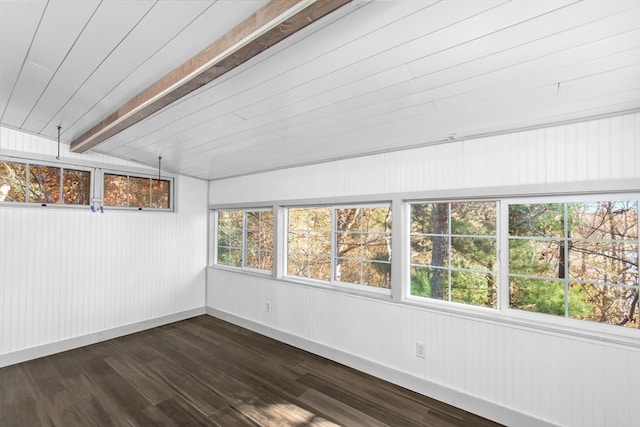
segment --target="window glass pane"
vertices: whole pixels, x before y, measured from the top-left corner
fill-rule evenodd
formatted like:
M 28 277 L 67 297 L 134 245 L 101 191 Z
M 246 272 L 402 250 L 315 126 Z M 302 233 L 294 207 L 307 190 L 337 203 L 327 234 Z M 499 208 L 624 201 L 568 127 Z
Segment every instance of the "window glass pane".
M 287 273 L 292 276 L 309 278 L 327 281 L 331 279 L 331 256 L 315 256 L 304 254 L 290 254 L 287 258 Z
M 331 231 L 312 231 L 308 233 L 308 252 L 311 254 L 328 256 L 331 252 Z
M 606 283 L 613 284 L 630 285 L 638 281 L 637 261 L 638 243 L 626 243 L 622 240 L 605 242 L 588 240 L 578 241 L 569 240 L 569 249 L 570 276 L 572 280 Z
M 170 208 L 170 182 L 167 180 L 163 180 L 151 179 L 151 208 L 166 209 Z
M 512 277 L 510 280 L 510 307 L 518 309 L 528 311 L 564 316 L 565 310 L 564 283 L 559 280 L 549 280 Z
M 495 308 L 497 307 L 497 205 L 495 201 L 464 202 L 446 203 L 419 203 L 411 205 L 411 232 L 410 236 L 411 254 L 411 295 Z
M 305 230 L 305 231 L 310 229 L 309 216 L 309 208 L 289 208 L 288 211 L 288 229 L 291 230 Z
M 638 301 L 638 290 L 631 287 L 605 286 L 575 283 L 571 285 L 569 296 L 569 317 L 617 325 L 622 325 L 634 328 L 639 328 L 639 323 L 638 314 L 639 310 Z
M 151 194 L 150 196 L 151 189 L 150 187 L 151 181 L 149 178 L 145 178 L 129 176 L 129 195 L 128 199 L 130 207 L 151 207 Z
M 411 267 L 411 295 L 443 300 L 449 300 L 449 286 L 448 273 L 447 269 L 423 267 Z
M 562 237 L 564 233 L 564 211 L 563 204 L 559 203 L 554 204 L 551 203 L 547 204 L 521 204 L 509 206 L 509 235 L 514 236 L 541 237 Z
M 257 211 L 253 212 L 246 212 L 246 267 L 255 268 L 265 270 L 271 270 L 273 266 L 273 211 Z
M 237 267 L 241 267 L 242 263 L 242 248 L 223 247 L 219 246 L 218 249 L 218 256 L 217 263 L 221 265 L 225 265 Z
M 449 227 L 449 207 L 448 203 L 425 203 L 421 204 L 411 204 L 411 231 L 416 233 L 431 234 L 443 234 L 448 233 Z
M 287 258 L 287 275 L 310 278 L 320 280 L 330 280 L 331 264 L 331 207 L 306 207 L 302 208 L 288 208 Z
M 217 244 L 217 263 L 223 265 L 238 267 L 242 267 L 243 257 L 243 250 L 242 246 L 243 240 L 243 211 L 218 211 Z
M 390 284 L 391 265 L 389 261 L 391 256 L 391 211 L 389 207 L 365 207 L 361 208 L 336 208 L 336 264 L 335 279 L 342 282 L 388 288 Z
M 371 261 L 373 262 L 363 261 L 362 264 L 362 276 L 361 283 L 365 285 L 383 288 L 391 288 L 391 266 L 390 262 L 381 262 Z
M 513 274 L 541 276 L 542 277 L 555 278 L 564 277 L 560 267 L 564 262 L 564 251 L 562 241 L 538 240 L 509 239 L 509 272 Z
M 127 176 L 121 175 L 110 174 L 104 173 L 104 187 L 103 204 L 107 206 L 124 207 L 128 206 L 128 187 Z
M 356 284 L 361 283 L 361 265 L 360 261 L 356 259 L 338 258 L 336 261 L 336 270 L 335 279 L 339 281 Z
M 331 230 L 331 209 L 327 207 L 322 207 L 320 208 L 312 208 L 308 210 L 309 225 L 309 229 L 314 230 Z
M 63 171 L 63 203 L 71 205 L 90 205 L 90 193 L 91 173 L 88 171 L 65 169 Z
M 459 235 L 472 235 L 493 236 L 496 234 L 497 222 L 497 208 L 495 202 L 457 202 L 451 204 L 451 233 Z
M 60 202 L 60 167 L 53 167 L 37 165 L 29 165 L 29 202 L 38 203 L 51 203 L 55 204 Z
M 511 306 L 515 308 L 637 328 L 638 294 L 638 200 L 627 201 L 593 201 L 564 203 L 511 205 L 509 209 L 510 215 L 509 263 Z M 550 280 L 538 280 L 529 276 L 536 276 Z M 565 300 L 570 303 L 565 307 Z
M 497 308 L 497 278 L 496 274 L 490 273 L 482 273 L 462 271 L 452 271 L 451 276 L 451 300 L 457 302 L 494 308 Z
M 0 202 L 25 202 L 26 186 L 26 172 L 27 168 L 26 164 L 22 163 L 8 162 L 0 161 Z
M 343 233 L 338 233 L 336 238 L 337 240 L 337 251 L 336 255 L 339 257 L 361 257 L 361 233 L 353 233 L 345 232 Z
M 451 263 L 452 267 L 492 272 L 496 270 L 497 250 L 497 240 L 494 238 L 470 237 L 463 237 L 451 236 Z
M 634 240 L 638 239 L 638 201 L 608 201 L 602 202 L 569 203 L 567 207 L 570 223 L 569 238 L 575 238 L 591 239 Z
M 296 254 L 304 254 L 308 252 L 309 243 L 308 234 L 305 232 L 300 232 L 290 231 L 288 234 L 288 240 L 287 242 L 288 252 L 290 256 Z

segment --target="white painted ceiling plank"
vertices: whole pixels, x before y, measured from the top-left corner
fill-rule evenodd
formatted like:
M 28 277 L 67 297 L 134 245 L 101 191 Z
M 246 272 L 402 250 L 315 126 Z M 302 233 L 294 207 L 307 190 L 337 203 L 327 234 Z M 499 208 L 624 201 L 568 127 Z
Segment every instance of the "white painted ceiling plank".
M 251 106 L 249 108 L 238 110 L 238 114 L 249 118 L 256 115 L 261 111 L 273 112 L 274 109 L 279 108 L 286 108 L 285 115 L 290 111 L 304 112 L 305 110 L 303 106 L 299 105 L 294 106 L 295 103 L 302 99 L 303 99 L 313 106 L 313 100 L 307 99 L 311 95 L 305 92 L 307 86 L 303 86 L 297 88 L 301 94 L 295 97 L 283 96 L 274 96 L 261 103 L 255 103 Z M 325 87 L 321 87 L 316 90 L 324 95 L 331 82 L 327 79 L 328 82 Z M 314 83 L 318 83 L 318 79 L 312 83 Z M 334 85 L 335 88 L 335 81 L 333 81 Z M 274 85 L 273 87 L 278 87 Z
M 575 10 L 576 6 L 560 9 L 559 14 L 573 16 L 571 21 L 558 20 L 555 13 L 543 16 L 485 37 L 462 44 L 446 52 L 442 52 L 409 62 L 407 66 L 416 77 L 432 73 L 434 69 L 434 61 L 440 68 L 452 62 L 458 62 L 479 56 L 488 56 L 502 53 L 502 51 L 520 53 L 522 57 L 528 58 L 531 54 L 532 49 L 536 48 L 543 54 L 550 49 L 549 41 L 554 39 L 555 50 L 557 51 L 613 34 L 637 28 L 637 17 L 626 8 L 623 12 L 612 14 L 604 19 L 596 19 L 592 14 L 586 13 L 582 14 Z M 638 8 L 630 10 L 637 12 Z M 495 65 L 502 65 L 499 61 Z M 567 22 L 573 22 L 570 26 Z
M 402 62 L 397 55 L 397 46 L 406 42 L 409 35 L 405 35 L 403 20 L 395 22 L 383 32 L 375 31 L 330 51 L 325 54 L 305 63 L 292 67 L 287 71 L 265 82 L 251 91 L 251 101 L 245 101 L 246 107 L 234 110 L 242 116 L 249 118 L 259 114 L 263 111 L 270 111 L 276 108 L 286 108 L 287 102 L 322 93 L 333 84 L 333 88 L 342 84 L 348 84 L 368 76 L 366 69 L 371 74 L 391 68 Z M 484 2 L 474 2 L 464 9 L 465 14 L 469 15 L 488 7 Z M 384 43 L 396 46 L 389 46 L 388 49 L 394 48 L 392 52 L 386 52 L 380 55 L 376 54 Z M 309 39 L 309 43 L 323 44 L 322 39 L 314 40 Z M 422 31 L 426 31 L 428 25 L 423 24 Z M 309 50 L 303 46 L 298 46 L 294 48 Z M 450 19 L 461 13 L 451 14 Z M 428 16 L 436 20 L 440 16 Z M 286 51 L 292 54 L 293 47 Z M 292 96 L 283 97 L 291 92 Z M 285 87 L 290 89 L 283 91 Z
M 2 121 L 17 128 L 22 128 L 24 122 L 34 105 L 40 97 L 58 68 L 73 46 L 87 21 L 100 3 L 92 0 L 84 2 L 77 1 L 73 2 L 74 7 L 70 9 L 60 2 L 49 2 L 40 25 L 28 53 L 27 60 L 23 70 L 24 74 L 19 77 L 12 98 L 9 102 L 17 102 L 17 106 L 8 111 Z
M 59 124 L 65 127 L 65 114 L 59 112 L 73 97 L 82 84 L 90 77 L 149 9 L 151 2 L 136 1 L 127 8 L 127 14 L 122 14 L 123 5 L 128 2 L 120 1 L 101 2 L 85 29 L 78 39 L 73 49 L 63 62 L 36 106 L 25 123 L 26 128 L 37 129 L 40 134 L 44 131 L 44 127 L 38 129 L 30 120 L 34 120 L 39 123 L 45 123 L 53 129 Z M 91 105 L 74 104 L 76 109 L 81 111 Z M 103 39 L 100 35 L 110 31 L 115 36 Z M 52 111 L 57 114 L 53 117 L 49 115 Z
M 464 93 L 474 89 L 481 88 L 488 85 L 495 85 L 496 81 L 509 80 L 506 75 L 499 78 L 489 75 L 485 75 L 480 79 L 474 79 L 461 82 L 465 84 L 461 88 L 459 84 L 450 87 L 439 87 L 440 91 L 432 91 L 429 98 L 434 99 L 445 97 L 447 96 L 446 90 L 450 90 L 458 87 L 458 92 L 453 93 Z M 513 88 L 517 88 L 524 72 L 528 70 L 515 69 L 513 73 L 510 74 L 510 78 L 512 82 Z M 317 128 L 311 129 L 307 128 L 303 130 L 305 131 L 313 130 L 318 132 L 318 128 L 327 128 L 326 123 L 321 122 L 317 124 Z M 292 128 L 288 128 L 281 131 L 284 136 L 291 136 L 296 134 L 300 134 L 300 132 L 288 132 Z M 235 126 L 237 128 L 250 128 L 249 124 L 256 121 L 247 121 Z M 549 64 L 556 66 L 563 65 L 555 58 L 551 58 Z M 422 99 L 418 99 L 415 93 L 411 95 L 412 99 L 421 102 L 425 102 L 427 97 L 423 95 Z M 589 49 L 589 51 L 596 55 L 601 55 L 600 50 L 594 49 Z M 361 111 L 367 108 L 366 105 L 372 105 L 362 103 L 361 108 L 353 111 Z M 540 70 L 529 69 L 529 73 L 542 71 Z M 354 124 L 354 120 L 350 117 L 348 121 L 352 125 Z M 390 104 L 390 108 L 400 108 L 396 105 Z M 611 46 L 616 46 L 619 41 L 618 39 L 614 39 L 615 44 Z M 264 130 L 273 130 L 273 128 L 261 128 Z M 609 59 L 602 64 L 606 66 Z M 381 104 L 386 104 L 388 103 L 382 100 Z M 299 109 L 299 105 L 295 106 L 291 106 Z M 567 55 L 563 55 L 563 58 L 567 58 Z M 224 136 L 224 132 L 218 136 Z M 313 99 L 308 102 L 313 103 Z M 541 70 L 547 70 L 546 67 Z M 552 81 L 557 78 L 551 78 Z M 550 81 L 548 77 L 546 81 Z M 608 50 L 603 51 L 608 52 Z M 562 78 L 557 79 L 562 80 Z
M 194 8 L 185 7 L 181 2 L 165 1 L 157 3 L 122 42 L 119 47 L 88 80 L 83 88 L 91 92 L 107 94 L 103 98 L 86 110 L 82 116 L 70 118 L 71 122 L 67 127 L 67 137 L 73 139 L 79 135 L 88 127 L 87 123 L 98 121 L 94 117 L 104 117 L 111 113 L 115 105 L 121 106 L 133 96 L 146 88 L 150 83 L 159 79 L 179 65 L 174 63 L 171 53 L 164 50 L 168 43 L 188 25 L 210 2 L 201 2 Z M 153 70 L 146 69 L 144 73 L 140 71 L 153 56 L 164 58 Z M 167 30 L 160 33 L 153 29 L 166 28 Z M 199 51 L 200 47 L 194 47 L 194 54 Z
M 297 134 L 301 131 L 312 131 L 315 122 L 322 128 L 322 119 L 340 115 L 352 120 L 350 113 L 358 114 L 364 108 L 378 104 L 387 104 L 394 99 L 403 98 L 397 94 L 407 94 L 410 99 L 420 102 L 457 94 L 476 88 L 482 88 L 504 80 L 518 80 L 524 76 L 543 72 L 549 69 L 558 68 L 572 64 L 577 60 L 587 60 L 593 57 L 600 57 L 625 46 L 632 46 L 640 40 L 640 32 L 635 31 L 617 36 L 600 40 L 596 43 L 544 56 L 530 62 L 511 67 L 506 52 L 500 55 L 500 59 L 492 61 L 488 58 L 466 63 L 456 68 L 445 68 L 440 72 L 404 83 L 398 86 L 370 93 L 358 98 L 339 103 L 331 104 L 305 115 L 304 120 L 297 121 L 295 116 L 288 121 L 292 125 L 282 132 L 289 136 Z M 556 39 L 549 39 L 546 46 L 540 48 L 540 52 L 548 52 L 550 44 L 554 43 Z M 512 51 L 518 59 L 522 55 L 521 51 Z M 502 63 L 502 68 L 495 67 L 495 63 Z
M 5 58 L 17 58 L 13 61 L 5 60 L 0 61 L 0 109 L 0 118 L 2 117 L 25 59 L 26 55 L 46 6 L 46 1 L 21 2 L 0 2 L 0 50 Z

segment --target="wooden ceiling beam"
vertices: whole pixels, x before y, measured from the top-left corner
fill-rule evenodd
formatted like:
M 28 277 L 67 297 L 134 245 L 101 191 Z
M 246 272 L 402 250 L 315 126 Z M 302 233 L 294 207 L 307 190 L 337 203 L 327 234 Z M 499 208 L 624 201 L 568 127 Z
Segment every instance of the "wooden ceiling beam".
M 146 118 L 184 96 L 196 90 L 317 20 L 337 9 L 352 0 L 273 0 L 209 46 L 140 93 L 72 142 L 70 148 L 72 152 L 85 152 L 111 137 Z

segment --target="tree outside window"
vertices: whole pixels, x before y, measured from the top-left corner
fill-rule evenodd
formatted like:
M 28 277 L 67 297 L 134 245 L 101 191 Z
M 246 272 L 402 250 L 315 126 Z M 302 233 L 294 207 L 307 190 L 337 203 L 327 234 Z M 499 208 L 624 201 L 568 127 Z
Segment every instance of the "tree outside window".
M 509 205 L 509 260 L 510 308 L 638 328 L 638 201 L 621 200 L 572 203 L 515 204 Z
M 410 205 L 410 217 L 411 275 L 410 294 L 416 296 L 496 308 L 498 303 L 497 254 L 497 203 L 493 201 L 468 202 L 414 203 Z
M 36 203 L 46 205 L 52 204 L 65 205 L 90 205 L 91 171 L 79 170 L 56 166 L 51 166 L 27 163 L 0 161 L 0 202 Z

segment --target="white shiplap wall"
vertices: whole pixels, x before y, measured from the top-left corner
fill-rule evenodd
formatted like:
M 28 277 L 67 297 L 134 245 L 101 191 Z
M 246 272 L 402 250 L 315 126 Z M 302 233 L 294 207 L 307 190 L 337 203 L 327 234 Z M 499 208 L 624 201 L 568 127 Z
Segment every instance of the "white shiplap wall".
M 240 177 L 227 180 L 213 181 L 210 187 L 209 201 L 216 204 L 377 194 L 455 190 L 477 188 L 481 189 L 506 186 L 571 184 L 586 181 L 636 179 L 640 178 L 640 114 L 631 114 L 622 116 L 475 139 L 457 141 L 445 144 L 382 154 Z
M 107 211 L 101 214 L 82 209 L 0 206 L 0 366 L 204 312 L 207 215 L 207 182 L 181 176 L 176 178 L 177 213 L 165 213 L 138 211 Z M 0 127 L 0 154 L 22 153 L 26 156 L 56 156 L 56 142 Z M 72 155 L 63 144 L 62 161 L 74 162 L 74 159 L 111 165 L 115 168 L 139 166 L 97 154 Z
M 640 411 L 636 402 L 640 392 L 640 334 L 636 344 L 627 345 L 522 326 L 515 323 L 380 300 L 211 268 L 207 276 L 207 306 L 210 313 L 241 324 L 509 425 L 615 426 L 628 427 L 640 425 Z M 430 195 L 465 194 L 499 195 L 556 192 L 560 191 L 619 190 L 621 182 L 626 190 L 640 190 L 640 113 L 619 116 L 383 154 L 211 182 L 208 202 L 213 205 L 266 203 L 291 200 L 344 198 L 396 193 Z M 415 358 L 415 342 L 427 343 L 427 359 Z M 265 312 L 265 301 L 271 302 L 271 313 Z

